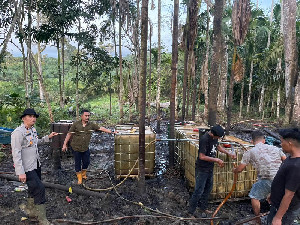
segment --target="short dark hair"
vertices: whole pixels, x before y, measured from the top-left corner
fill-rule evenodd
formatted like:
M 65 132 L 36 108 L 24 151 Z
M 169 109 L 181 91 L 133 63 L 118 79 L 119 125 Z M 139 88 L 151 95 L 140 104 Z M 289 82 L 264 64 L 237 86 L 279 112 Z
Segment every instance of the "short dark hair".
M 264 133 L 260 131 L 253 131 L 251 134 L 252 139 L 254 142 L 261 139 L 265 139 Z
M 86 109 L 82 109 L 84 110 L 81 110 L 81 115 L 82 115 L 86 112 L 90 113 L 90 111 Z
M 299 128 L 289 128 L 287 129 L 282 129 L 278 130 L 279 135 L 284 139 L 291 139 L 296 140 L 299 144 L 300 142 L 300 132 Z

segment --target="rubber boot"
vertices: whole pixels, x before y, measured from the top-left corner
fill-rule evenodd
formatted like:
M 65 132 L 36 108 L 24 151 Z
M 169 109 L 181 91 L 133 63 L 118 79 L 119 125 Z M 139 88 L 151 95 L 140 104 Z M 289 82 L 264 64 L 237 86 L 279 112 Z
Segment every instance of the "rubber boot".
M 37 216 L 35 212 L 34 198 L 27 198 L 27 202 L 26 213 L 27 213 L 29 218 L 33 218 Z
M 46 217 L 46 209 L 44 204 L 39 204 L 41 205 L 35 205 L 36 210 L 36 214 L 38 218 L 39 224 L 40 225 L 51 225 L 51 224 Z
M 85 169 L 84 169 L 80 172 L 82 172 L 82 177 L 83 179 L 87 179 L 86 172 L 87 174 L 87 170 Z
M 78 184 L 82 184 L 82 172 L 76 172 L 76 173 L 78 180 Z

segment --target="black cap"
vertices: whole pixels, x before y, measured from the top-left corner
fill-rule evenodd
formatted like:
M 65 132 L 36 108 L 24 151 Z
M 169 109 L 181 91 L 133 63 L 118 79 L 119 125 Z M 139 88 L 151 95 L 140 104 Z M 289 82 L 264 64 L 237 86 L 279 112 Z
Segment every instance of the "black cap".
M 211 131 L 214 136 L 223 137 L 225 133 L 224 129 L 219 125 L 216 125 L 212 127 L 211 130 Z
M 24 116 L 29 115 L 35 115 L 37 119 L 39 116 L 40 115 L 36 113 L 34 109 L 30 108 L 26 108 L 28 109 L 25 109 L 23 113 L 20 117 L 22 119 Z

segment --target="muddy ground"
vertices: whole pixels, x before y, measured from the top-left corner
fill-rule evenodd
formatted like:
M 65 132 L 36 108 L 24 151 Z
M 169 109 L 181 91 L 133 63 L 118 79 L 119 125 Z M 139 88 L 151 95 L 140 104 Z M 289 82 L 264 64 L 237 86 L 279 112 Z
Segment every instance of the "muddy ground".
M 64 191 L 48 188 L 46 190 L 46 195 L 47 201 L 46 205 L 48 218 L 55 224 L 134 224 L 138 225 L 151 224 L 211 224 L 207 221 L 195 220 L 181 220 L 177 218 L 163 218 L 164 214 L 187 218 L 187 206 L 191 193 L 181 173 L 177 168 L 169 170 L 166 163 L 168 160 L 168 147 L 166 142 L 156 142 L 156 160 L 155 177 L 151 178 L 146 178 L 146 192 L 142 195 L 138 194 L 137 180 L 131 178 L 126 180 L 122 185 L 117 188 L 118 193 L 113 190 L 100 192 L 104 195 L 100 197 L 81 195 Z M 92 137 L 90 148 L 91 152 L 91 164 L 88 171 L 88 177 L 87 186 L 98 189 L 105 189 L 120 182 L 114 175 L 114 137 L 105 133 L 94 133 Z M 38 222 L 31 220 L 20 221 L 22 217 L 27 217 L 23 209 L 27 196 L 27 191 L 17 192 L 14 190 L 20 183 L 0 178 L 0 224 L 11 225 L 32 225 Z M 75 187 L 83 189 L 85 188 L 76 184 L 77 182 L 73 166 L 73 158 L 64 154 L 62 160 L 62 170 L 57 171 L 53 171 L 53 163 L 50 146 L 45 145 L 39 148 L 42 161 L 42 177 L 43 181 L 59 184 L 69 187 Z M 225 218 L 218 224 L 232 224 L 253 216 L 250 200 L 244 200 L 227 202 L 220 210 L 217 216 Z M 0 150 L 7 155 L 0 163 L 0 172 L 14 172 L 11 151 L 9 147 Z M 166 122 L 162 123 L 163 131 L 161 134 L 157 134 L 159 139 L 166 137 Z M 219 202 L 210 202 L 208 208 L 213 211 L 218 207 Z M 140 202 L 145 206 L 155 210 L 159 210 L 162 214 L 152 212 L 148 209 L 136 204 Z M 239 136 L 249 140 L 249 134 L 236 131 Z M 264 202 L 262 206 L 262 212 L 267 212 L 269 208 L 268 204 Z M 68 202 L 65 197 L 68 196 L 72 201 Z M 109 222 L 110 219 L 116 219 Z

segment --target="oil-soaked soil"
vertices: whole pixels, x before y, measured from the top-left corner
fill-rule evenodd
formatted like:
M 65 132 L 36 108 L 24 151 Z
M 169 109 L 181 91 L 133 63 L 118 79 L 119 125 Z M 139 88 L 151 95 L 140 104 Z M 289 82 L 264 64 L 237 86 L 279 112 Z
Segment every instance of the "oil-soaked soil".
M 187 212 L 188 200 L 191 194 L 182 175 L 178 169 L 167 169 L 168 153 L 168 146 L 166 142 L 156 142 L 156 176 L 152 178 L 146 178 L 146 190 L 143 194 L 139 194 L 137 180 L 130 178 L 115 190 L 106 191 L 102 191 L 104 197 L 87 196 L 54 189 L 46 188 L 46 195 L 47 201 L 46 205 L 48 218 L 55 224 L 133 224 L 139 225 L 150 224 L 210 224 L 210 221 L 192 220 L 184 220 L 177 218 L 164 218 L 165 214 L 187 218 L 188 216 Z M 88 172 L 88 177 L 87 186 L 98 189 L 105 189 L 120 182 L 114 175 L 114 140 L 113 136 L 105 133 L 94 133 L 90 144 L 91 156 L 91 163 Z M 0 225 L 28 225 L 39 224 L 35 221 L 27 220 L 21 221 L 21 217 L 26 217 L 25 213 L 22 209 L 26 203 L 27 191 L 17 192 L 14 190 L 20 183 L 0 178 Z M 75 174 L 73 158 L 67 154 L 63 154 L 61 162 L 63 170 L 53 171 L 53 164 L 50 146 L 44 145 L 39 148 L 42 161 L 42 177 L 43 181 L 59 184 L 69 187 L 77 187 L 83 189 L 85 188 L 78 185 Z M 253 216 L 250 199 L 239 201 L 234 201 L 226 202 L 217 215 L 228 219 L 222 219 L 220 224 L 233 224 L 246 218 Z M 8 147 L 0 150 L 7 155 L 0 163 L 0 172 L 14 172 L 11 151 Z M 162 124 L 163 132 L 156 138 L 166 138 L 167 126 L 164 121 Z M 207 207 L 213 211 L 217 208 L 219 203 L 211 203 Z M 268 204 L 264 203 L 262 207 L 262 212 L 267 212 L 269 208 Z M 159 211 L 164 214 L 151 212 L 148 208 Z M 68 202 L 65 196 L 69 196 L 72 201 Z M 249 138 L 248 133 L 243 136 Z M 142 207 L 141 203 L 147 208 Z M 110 219 L 116 219 L 109 222 Z

